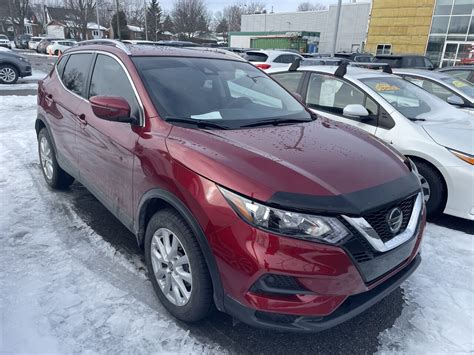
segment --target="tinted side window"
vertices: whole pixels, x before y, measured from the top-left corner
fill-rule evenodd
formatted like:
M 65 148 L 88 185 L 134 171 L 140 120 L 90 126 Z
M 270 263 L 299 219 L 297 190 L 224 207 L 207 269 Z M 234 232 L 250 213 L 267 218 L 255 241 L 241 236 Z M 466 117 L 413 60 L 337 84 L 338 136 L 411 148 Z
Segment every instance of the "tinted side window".
M 405 76 L 405 79 L 418 86 L 429 92 L 434 95 L 444 100 L 448 100 L 446 99 L 453 94 L 451 91 L 440 85 L 436 83 L 426 79 L 407 76 Z
M 134 91 L 126 74 L 120 64 L 114 59 L 106 55 L 98 55 L 96 61 L 91 79 L 89 94 L 89 97 L 100 95 L 121 97 L 127 100 L 131 108 L 131 116 L 137 118 L 140 116 L 139 106 Z
M 55 65 L 57 65 L 57 69 L 59 74 L 60 79 L 61 78 L 64 70 L 64 68 L 69 57 L 70 56 L 62 56 L 59 60 L 59 62 Z
M 467 70 L 450 70 L 452 71 L 447 71 L 446 73 L 460 79 L 468 80 L 470 72 Z
M 81 54 L 72 54 L 66 64 L 62 78 L 63 78 L 63 82 L 66 87 L 73 92 L 81 96 L 84 96 L 84 91 L 87 78 L 91 64 L 92 58 L 92 54 L 87 53 Z
M 288 64 L 293 63 L 297 56 L 285 54 L 277 57 L 274 61 L 276 63 L 283 63 Z
M 292 92 L 296 92 L 303 74 L 303 72 L 283 72 L 285 73 L 281 73 L 273 74 L 272 77 L 289 91 Z

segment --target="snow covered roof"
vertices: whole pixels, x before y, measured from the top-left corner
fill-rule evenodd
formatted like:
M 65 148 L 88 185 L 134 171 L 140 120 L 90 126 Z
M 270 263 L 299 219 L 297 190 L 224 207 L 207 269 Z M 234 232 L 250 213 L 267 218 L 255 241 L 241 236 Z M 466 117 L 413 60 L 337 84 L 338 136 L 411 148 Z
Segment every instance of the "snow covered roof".
M 94 22 L 88 22 L 87 27 L 90 30 L 97 30 L 97 24 Z M 106 31 L 108 29 L 105 27 L 100 25 L 100 30 Z
M 143 28 L 136 26 L 131 25 L 127 25 L 127 27 L 130 31 L 135 32 L 142 32 L 144 31 Z

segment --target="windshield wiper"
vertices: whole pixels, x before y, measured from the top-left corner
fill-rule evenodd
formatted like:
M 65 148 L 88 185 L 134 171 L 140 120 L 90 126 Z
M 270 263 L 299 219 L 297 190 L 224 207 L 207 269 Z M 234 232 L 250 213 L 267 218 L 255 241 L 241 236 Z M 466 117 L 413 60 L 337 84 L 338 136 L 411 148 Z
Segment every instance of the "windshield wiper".
M 199 128 L 210 128 L 226 130 L 230 129 L 232 128 L 217 123 L 206 120 L 201 120 L 189 118 L 185 118 L 168 116 L 169 117 L 165 117 L 165 121 L 168 122 L 182 123 L 189 124 L 193 125 Z
M 287 124 L 302 123 L 311 122 L 315 120 L 313 119 L 273 119 L 269 120 L 265 120 L 239 126 L 242 128 L 255 127 L 261 126 L 272 125 L 276 126 L 280 124 Z
M 426 121 L 426 119 L 422 118 L 413 118 L 407 117 L 409 120 L 414 122 L 419 121 Z

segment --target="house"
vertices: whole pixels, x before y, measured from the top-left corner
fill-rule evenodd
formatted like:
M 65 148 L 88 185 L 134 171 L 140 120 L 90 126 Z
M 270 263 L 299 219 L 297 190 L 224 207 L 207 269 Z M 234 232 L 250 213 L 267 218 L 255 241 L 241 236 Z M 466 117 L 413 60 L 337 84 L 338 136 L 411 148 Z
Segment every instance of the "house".
M 64 8 L 60 7 L 55 7 L 45 6 L 46 32 L 47 36 L 52 37 L 64 39 L 68 38 L 72 38 L 81 39 L 80 27 L 79 29 L 80 17 L 78 11 L 71 9 Z
M 122 39 L 137 40 L 141 40 L 145 39 L 145 36 L 144 29 L 140 27 L 132 25 L 127 25 L 128 34 L 121 33 L 122 37 Z M 113 27 L 112 25 L 109 29 L 109 34 L 110 38 L 116 38 L 115 34 L 114 33 Z
M 103 26 L 99 25 L 99 30 L 97 24 L 94 22 L 88 22 L 87 27 L 87 39 L 109 38 L 109 32 L 107 28 Z M 100 34 L 99 36 L 99 32 L 100 30 Z
M 42 28 L 38 24 L 37 19 L 31 7 L 29 5 L 26 12 L 24 20 L 24 25 L 23 29 L 16 29 L 11 20 L 10 15 L 11 4 L 10 4 L 9 0 L 0 0 L 0 33 L 8 36 L 12 41 L 15 34 L 21 33 L 30 34 L 34 36 L 38 35 L 42 32 Z

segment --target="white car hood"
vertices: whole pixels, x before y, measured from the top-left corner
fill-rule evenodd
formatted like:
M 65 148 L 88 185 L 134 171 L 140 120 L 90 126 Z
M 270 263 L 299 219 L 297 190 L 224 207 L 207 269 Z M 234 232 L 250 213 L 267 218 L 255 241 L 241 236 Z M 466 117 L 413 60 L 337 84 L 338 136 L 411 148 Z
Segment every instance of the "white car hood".
M 472 119 L 464 119 L 441 122 L 429 121 L 424 122 L 422 126 L 431 138 L 438 144 L 455 150 L 473 155 L 474 153 L 474 120 Z

